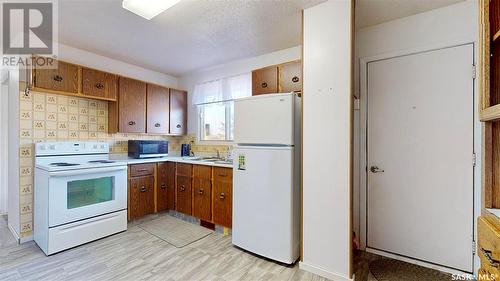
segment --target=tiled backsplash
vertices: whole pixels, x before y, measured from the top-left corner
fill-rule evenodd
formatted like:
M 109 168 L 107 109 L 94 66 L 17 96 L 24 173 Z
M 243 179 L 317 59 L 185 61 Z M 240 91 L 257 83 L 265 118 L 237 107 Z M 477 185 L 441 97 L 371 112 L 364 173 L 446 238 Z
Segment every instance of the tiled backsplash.
M 127 153 L 127 140 L 132 139 L 164 139 L 169 141 L 169 151 L 174 153 L 180 151 L 180 144 L 197 141 L 195 134 L 182 137 L 141 135 L 142 134 L 108 134 L 108 102 L 33 91 L 27 94 L 20 91 L 20 118 L 19 122 L 20 130 L 20 206 L 21 237 L 32 235 L 33 223 L 33 186 L 34 164 L 34 143 L 50 141 L 104 141 L 110 144 L 111 153 Z M 231 147 L 226 145 L 205 145 L 195 144 L 191 147 L 196 154 L 215 154 L 217 150 L 224 156 Z

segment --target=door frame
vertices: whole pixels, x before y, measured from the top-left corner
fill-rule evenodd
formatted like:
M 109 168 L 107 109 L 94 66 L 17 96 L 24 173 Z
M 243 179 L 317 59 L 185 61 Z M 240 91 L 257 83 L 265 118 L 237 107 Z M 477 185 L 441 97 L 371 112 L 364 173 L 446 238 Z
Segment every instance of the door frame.
M 390 254 L 376 250 L 367 247 L 367 175 L 367 132 L 368 88 L 367 79 L 368 63 L 383 60 L 412 55 L 461 46 L 471 45 L 473 49 L 473 64 L 477 66 L 477 42 L 468 40 L 459 40 L 451 42 L 443 42 L 432 45 L 403 50 L 396 51 L 373 56 L 361 57 L 359 61 L 359 80 L 360 85 L 359 110 L 360 108 L 359 126 L 359 225 L 360 232 L 359 235 L 360 249 L 377 254 L 383 254 L 388 257 L 401 260 L 423 266 L 436 269 L 453 274 L 464 274 L 464 272 L 435 264 L 398 255 Z M 473 231 L 473 243 L 475 244 L 477 240 L 477 228 L 476 223 L 481 210 L 481 171 L 482 161 L 481 157 L 482 147 L 482 125 L 479 118 L 479 107 L 478 82 L 479 80 L 477 76 L 473 80 L 473 123 L 473 150 L 476 155 L 476 164 L 473 170 Z M 476 252 L 473 253 L 473 272 L 477 272 L 480 263 Z

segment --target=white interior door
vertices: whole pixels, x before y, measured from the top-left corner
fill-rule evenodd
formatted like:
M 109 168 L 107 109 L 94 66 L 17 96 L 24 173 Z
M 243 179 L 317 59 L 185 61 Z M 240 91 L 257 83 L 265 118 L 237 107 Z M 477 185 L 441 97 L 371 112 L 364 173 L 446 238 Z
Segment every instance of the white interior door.
M 473 237 L 473 82 L 472 74 L 473 56 L 473 45 L 465 45 L 377 61 L 368 63 L 367 69 L 368 97 L 367 144 L 367 247 L 460 270 L 471 272 L 473 263 L 472 245 Z

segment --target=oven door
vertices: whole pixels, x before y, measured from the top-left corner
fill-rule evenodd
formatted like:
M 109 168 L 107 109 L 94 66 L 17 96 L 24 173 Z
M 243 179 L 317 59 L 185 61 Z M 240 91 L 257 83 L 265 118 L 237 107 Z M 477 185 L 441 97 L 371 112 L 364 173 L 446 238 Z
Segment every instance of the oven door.
M 108 167 L 89 169 L 75 170 L 52 172 L 49 175 L 49 227 L 52 227 L 113 212 L 126 209 L 127 207 L 127 166 L 119 166 L 115 167 Z

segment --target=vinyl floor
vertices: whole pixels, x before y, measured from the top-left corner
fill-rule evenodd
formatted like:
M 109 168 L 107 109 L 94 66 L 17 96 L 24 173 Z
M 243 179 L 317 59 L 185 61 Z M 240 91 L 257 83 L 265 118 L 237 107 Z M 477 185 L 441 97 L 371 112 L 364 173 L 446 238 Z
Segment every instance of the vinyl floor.
M 298 269 L 298 264 L 291 266 L 285 266 L 257 256 L 233 246 L 230 237 L 215 232 L 202 239 L 183 248 L 177 248 L 141 229 L 137 223 L 130 223 L 127 231 L 67 250 L 47 258 L 34 242 L 29 242 L 18 245 L 9 232 L 7 228 L 5 217 L 0 217 L 0 280 L 145 280 L 308 280 L 321 281 L 326 279 Z

